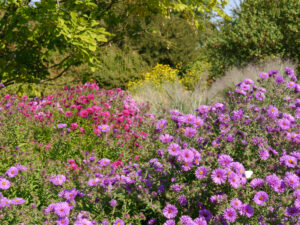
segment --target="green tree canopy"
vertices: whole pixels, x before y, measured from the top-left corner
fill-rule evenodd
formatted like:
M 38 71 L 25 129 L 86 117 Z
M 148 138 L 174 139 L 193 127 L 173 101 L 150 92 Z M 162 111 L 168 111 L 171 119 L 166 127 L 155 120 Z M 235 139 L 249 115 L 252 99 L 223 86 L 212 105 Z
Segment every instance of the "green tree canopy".
M 241 4 L 240 10 L 235 10 L 234 20 L 225 20 L 224 24 L 220 26 L 220 31 L 216 31 L 214 37 L 209 40 L 206 48 L 212 63 L 212 67 L 211 76 L 215 78 L 217 76 L 222 76 L 226 70 L 233 66 L 243 66 L 251 62 L 257 62 L 271 56 L 280 56 L 284 58 L 289 58 L 293 60 L 300 61 L 300 38 L 299 34 L 300 26 L 300 0 L 244 0 Z

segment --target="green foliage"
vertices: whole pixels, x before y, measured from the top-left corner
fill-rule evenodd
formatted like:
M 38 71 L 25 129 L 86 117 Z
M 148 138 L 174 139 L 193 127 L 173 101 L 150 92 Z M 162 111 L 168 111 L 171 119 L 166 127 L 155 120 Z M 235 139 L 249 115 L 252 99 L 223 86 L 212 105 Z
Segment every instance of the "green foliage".
M 14 0 L 4 2 L 0 2 L 0 10 L 1 14 L 0 23 L 0 81 L 6 85 L 16 82 L 38 82 L 49 77 L 49 70 L 55 68 L 60 71 L 58 77 L 63 75 L 72 65 L 79 65 L 86 61 L 92 69 L 97 65 L 97 59 L 94 54 L 99 42 L 106 42 L 106 36 L 110 34 L 103 28 L 99 27 L 99 22 L 92 17 L 75 9 L 80 5 L 91 10 L 96 6 L 90 5 L 91 1 L 85 1 L 79 0 L 74 2 L 69 7 L 62 4 L 57 5 L 56 1 L 43 1 L 40 3 L 36 3 L 36 7 L 30 6 L 28 1 Z M 48 60 L 50 56 L 57 52 L 67 57 L 58 62 L 52 62 Z
M 147 64 L 141 57 L 138 53 L 130 49 L 123 50 L 115 45 L 111 46 L 102 47 L 101 51 L 97 52 L 101 67 L 97 68 L 97 70 L 93 72 L 87 66 L 82 68 L 80 78 L 83 84 L 88 81 L 95 80 L 100 87 L 109 89 L 114 88 L 119 88 L 126 89 L 128 82 L 137 80 L 143 72 L 147 71 L 149 68 Z
M 288 58 L 299 61 L 300 57 L 299 53 L 300 51 L 299 46 L 300 46 L 298 33 L 300 28 L 299 18 L 300 10 L 300 2 L 297 0 L 283 0 L 279 1 L 265 0 L 244 0 L 241 5 L 241 10 L 236 10 L 233 21 L 225 21 L 223 26 L 221 26 L 221 30 L 216 32 L 214 37 L 207 43 L 207 52 L 212 63 L 212 68 L 210 76 L 214 79 L 219 76 L 223 75 L 225 71 L 234 66 L 244 66 L 251 62 L 258 62 L 268 57 L 280 56 L 284 58 Z

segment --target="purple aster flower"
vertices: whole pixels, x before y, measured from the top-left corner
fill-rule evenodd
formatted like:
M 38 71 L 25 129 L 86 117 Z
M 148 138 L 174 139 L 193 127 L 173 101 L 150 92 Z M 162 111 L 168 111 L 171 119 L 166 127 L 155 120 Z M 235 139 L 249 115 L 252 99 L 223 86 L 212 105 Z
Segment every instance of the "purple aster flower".
M 275 80 L 278 85 L 284 82 L 284 80 L 282 76 L 281 75 L 277 75 L 275 78 Z
M 264 160 L 267 160 L 268 159 L 270 155 L 268 150 L 266 149 L 260 149 L 259 152 L 259 157 Z
M 260 72 L 262 73 L 259 73 L 259 77 L 263 79 L 267 79 L 269 76 L 269 74 L 264 72 Z
M 241 215 L 244 215 L 248 217 L 249 218 L 253 216 L 254 212 L 254 209 L 250 206 L 252 205 L 247 204 L 243 204 L 241 208 L 241 212 L 240 210 Z
M 230 166 L 231 162 L 233 162 L 233 160 L 230 156 L 225 154 L 221 154 L 218 158 L 218 161 L 221 166 L 225 167 L 225 168 Z
M 175 143 L 171 143 L 168 148 L 168 151 L 170 155 L 174 156 L 178 156 L 180 153 L 180 152 L 181 149 L 179 145 Z
M 175 225 L 175 220 L 168 220 L 162 225 Z
M 187 163 L 192 163 L 194 159 L 194 155 L 193 151 L 192 151 L 189 149 L 185 149 L 181 151 L 181 155 L 180 155 L 182 160 Z
M 93 178 L 95 179 L 91 179 L 88 181 L 88 185 L 92 187 L 92 186 L 96 186 L 100 183 L 100 179 L 98 178 Z
M 180 195 L 177 199 L 177 200 L 181 206 L 183 206 L 187 205 L 188 201 L 183 193 L 182 195 Z
M 265 203 L 268 199 L 269 198 L 267 193 L 263 191 L 258 191 L 255 195 L 253 201 L 254 199 L 254 201 L 257 205 L 261 205 L 261 206 L 265 205 Z
M 292 168 L 296 167 L 297 165 L 297 159 L 295 157 L 288 155 L 284 155 L 286 156 L 282 156 L 280 159 L 280 162 L 286 166 Z
M 200 210 L 199 211 L 199 215 L 204 217 L 208 223 L 209 220 L 210 221 L 213 216 L 213 215 L 210 210 L 206 209 L 202 209 Z
M 256 91 L 255 94 L 255 98 L 260 101 L 264 100 L 265 98 L 265 97 L 264 93 L 260 92 L 261 91 Z
M 236 220 L 237 216 L 237 214 L 234 208 L 230 207 L 230 208 L 225 209 L 223 213 L 225 219 L 232 223 L 233 222 Z
M 125 225 L 125 222 L 121 219 L 117 219 L 114 223 L 113 225 Z
M 111 207 L 116 207 L 118 205 L 116 200 L 114 199 L 112 199 L 109 203 Z
M 288 130 L 290 127 L 290 121 L 287 119 L 279 119 L 278 122 L 278 126 L 279 124 L 280 128 L 284 130 Z
M 51 183 L 53 183 L 55 185 L 59 186 L 63 184 L 66 180 L 66 177 L 63 175 L 51 175 L 49 179 Z
M 11 178 L 15 177 L 18 173 L 18 169 L 15 167 L 11 167 L 7 170 L 6 174 Z
M 167 121 L 163 119 L 161 120 L 159 120 L 156 124 L 156 130 L 160 131 L 164 129 L 167 125 Z
M 207 168 L 203 166 L 202 167 L 198 167 L 195 172 L 195 175 L 197 179 L 202 179 L 206 177 L 207 173 Z
M 110 165 L 110 161 L 111 162 L 109 159 L 105 158 L 102 159 L 96 163 L 98 164 L 102 167 L 104 167 Z
M 289 75 L 294 75 L 294 70 L 292 68 L 286 67 L 285 70 L 286 74 Z
M 240 185 L 241 184 L 240 179 L 238 175 L 234 173 L 232 173 L 228 176 L 228 180 L 230 184 L 233 188 L 237 189 Z
M 290 173 L 284 178 L 284 180 L 291 188 L 296 189 L 299 185 L 299 178 L 296 174 Z
M 176 192 L 179 192 L 181 189 L 181 185 L 173 184 L 175 185 L 171 185 L 172 190 Z
M 25 200 L 22 198 L 15 198 L 11 200 L 11 203 L 15 205 L 19 205 L 25 203 Z
M 266 176 L 266 181 L 274 190 L 274 188 L 279 186 L 281 185 L 281 181 L 280 178 L 277 177 L 276 174 L 271 174 L 273 175 Z
M 194 218 L 194 223 L 197 225 L 207 225 L 207 223 L 204 217 L 199 217 L 195 219 Z
M 194 222 L 191 217 L 187 216 L 188 215 L 184 215 L 180 217 L 180 222 L 184 225 L 194 225 Z
M 296 82 L 290 81 L 286 83 L 286 87 L 291 88 L 289 89 L 294 89 L 296 84 L 294 83 Z
M 54 211 L 59 217 L 65 217 L 69 215 L 70 211 L 70 207 L 68 203 L 66 202 L 59 202 L 55 204 Z
M 110 130 L 110 126 L 106 124 L 102 124 L 98 126 L 98 128 L 101 132 L 105 133 L 103 132 L 108 132 Z
M 65 218 L 58 218 L 57 221 L 57 225 L 68 225 L 69 224 L 69 220 L 68 217 L 63 217 Z
M 196 117 L 194 124 L 194 127 L 199 127 L 203 126 L 204 122 L 200 117 Z
M 240 87 L 243 91 L 247 91 L 250 90 L 251 86 L 247 84 L 243 83 L 241 83 Z
M 83 218 L 85 219 L 78 220 L 73 224 L 75 225 L 94 225 L 94 223 L 93 223 L 87 219 Z
M 168 134 L 162 134 L 160 137 L 160 141 L 164 143 L 168 143 L 172 141 L 174 138 L 174 137 Z
M 156 223 L 157 221 L 157 219 L 153 218 L 149 220 L 147 224 L 150 225 L 152 225 Z
M 300 200 L 300 189 L 299 189 L 295 191 L 293 195 L 295 197 Z
M 61 123 L 60 122 L 57 126 L 57 128 L 62 129 L 68 126 L 66 125 L 68 124 Z
M 163 214 L 167 219 L 171 219 L 175 218 L 178 212 L 177 208 L 175 208 L 177 207 L 171 204 L 167 204 L 163 210 Z
M 0 200 L 0 208 L 4 207 L 8 207 L 11 203 L 11 200 L 5 197 L 2 197 Z
M 191 127 L 186 127 L 185 130 L 185 136 L 190 137 L 194 137 L 197 131 L 195 128 Z
M 242 201 L 237 198 L 233 198 L 230 202 L 230 204 L 233 208 L 238 209 L 240 209 L 241 208 L 243 204 Z
M 286 215 L 290 217 L 294 217 L 299 215 L 300 211 L 298 208 L 294 207 L 287 207 L 286 211 Z
M 271 105 L 268 107 L 267 113 L 270 118 L 274 118 L 278 117 L 279 113 L 278 114 L 278 110 L 275 106 Z
M 188 114 L 184 116 L 184 122 L 188 124 L 193 124 L 194 123 L 196 118 L 195 115 L 191 114 Z
M 10 185 L 10 182 L 7 180 L 3 178 L 0 178 L 0 189 L 4 190 L 9 189 Z
M 212 172 L 211 177 L 214 183 L 219 184 L 225 183 L 227 177 L 226 174 L 226 170 L 219 168 L 217 169 L 216 169 L 213 171 Z

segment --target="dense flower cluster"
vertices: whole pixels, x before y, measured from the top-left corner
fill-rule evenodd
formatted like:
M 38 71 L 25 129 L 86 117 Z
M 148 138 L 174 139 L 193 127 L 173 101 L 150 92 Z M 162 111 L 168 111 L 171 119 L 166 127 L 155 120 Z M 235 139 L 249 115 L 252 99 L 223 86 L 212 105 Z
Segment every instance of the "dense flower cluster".
M 170 110 L 169 115 L 156 121 L 148 123 L 148 139 L 135 156 L 114 160 L 98 151 L 85 152 L 63 161 L 48 161 L 48 168 L 44 170 L 45 165 L 31 164 L 26 155 L 34 153 L 21 154 L 17 147 L 13 151 L 6 149 L 0 153 L 21 163 L 28 162 L 28 168 L 12 163 L 6 168 L 0 167 L 3 172 L 0 178 L 0 220 L 7 221 L 47 224 L 112 224 L 116 225 L 131 224 L 197 225 L 218 224 L 273 224 L 277 225 L 290 224 L 300 224 L 300 170 L 299 166 L 300 156 L 300 87 L 292 69 L 286 68 L 285 75 L 281 75 L 275 70 L 259 73 L 257 81 L 247 79 L 237 84 L 233 90 L 229 91 L 226 101 L 208 105 L 202 105 L 189 114 L 183 114 L 177 110 Z M 94 129 L 91 133 L 99 140 L 116 139 L 133 131 L 137 134 L 135 128 L 139 128 L 138 121 L 145 121 L 146 114 L 131 113 L 129 109 L 115 110 L 113 116 L 91 107 L 86 102 L 93 101 L 95 97 L 87 95 L 77 99 L 74 107 L 67 110 L 61 106 L 68 103 L 55 100 L 60 106 L 55 105 L 49 115 L 54 112 L 49 118 L 56 118 L 53 114 L 63 115 L 65 120 L 57 121 L 55 128 L 59 133 L 68 132 L 73 132 L 82 126 L 77 123 L 87 120 L 94 122 L 88 124 Z M 32 182 L 39 191 L 37 199 L 32 198 L 27 192 L 18 188 L 24 181 Z M 9 212 L 20 212 L 19 203 L 25 210 L 28 206 L 33 212 L 26 211 L 31 217 L 21 217 L 16 220 L 11 219 Z M 122 128 L 114 134 L 119 116 L 126 117 L 127 124 L 122 123 Z M 83 128 L 85 132 L 78 131 L 86 136 L 89 128 Z M 125 127 L 131 119 L 134 126 Z M 2 102 L 10 103 L 11 95 Z M 75 114 L 79 120 L 71 119 Z M 102 108 L 110 108 L 103 103 Z M 24 193 L 17 197 L 14 193 Z M 54 121 L 48 120 L 52 127 Z M 25 110 L 31 118 L 32 114 Z M 38 122 L 44 124 L 44 119 Z M 39 158 L 44 156 L 42 151 Z M 9 111 L 10 106 L 4 110 Z

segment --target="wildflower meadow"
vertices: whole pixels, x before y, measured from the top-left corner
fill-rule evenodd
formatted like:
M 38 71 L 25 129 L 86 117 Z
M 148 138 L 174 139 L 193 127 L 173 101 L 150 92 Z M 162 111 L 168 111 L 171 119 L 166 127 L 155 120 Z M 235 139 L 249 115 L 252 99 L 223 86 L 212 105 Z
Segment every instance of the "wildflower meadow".
M 283 70 L 272 70 L 259 73 L 255 79 L 245 79 L 231 87 L 222 101 L 207 105 L 200 105 L 186 115 L 175 108 L 159 115 L 151 114 L 149 104 L 135 102 L 128 93 L 120 89 L 105 90 L 92 83 L 65 88 L 40 98 L 6 94 L 5 85 L 1 85 L 0 114 L 0 225 L 58 224 L 91 225 L 99 224 L 106 225 L 142 224 L 153 225 L 203 225 L 212 224 L 291 225 L 300 224 L 300 151 L 300 87 L 293 69 L 287 67 Z

